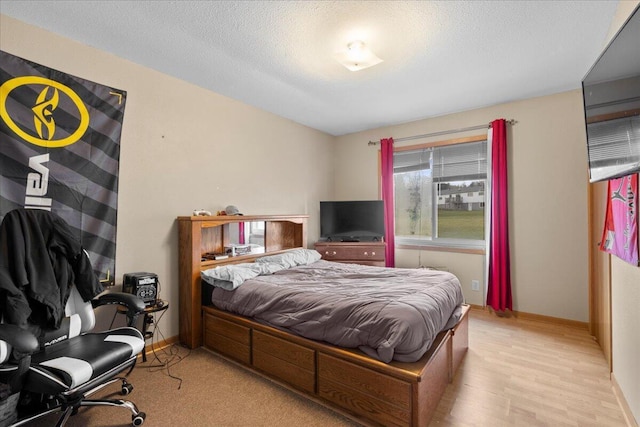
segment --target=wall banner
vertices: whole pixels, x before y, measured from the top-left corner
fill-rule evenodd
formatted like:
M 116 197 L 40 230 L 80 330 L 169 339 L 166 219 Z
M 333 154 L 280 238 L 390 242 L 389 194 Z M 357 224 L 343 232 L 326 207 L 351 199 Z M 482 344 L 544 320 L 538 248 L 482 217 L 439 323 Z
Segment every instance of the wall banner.
M 4 52 L 0 50 L 0 221 L 8 211 L 18 208 L 51 210 L 67 221 L 89 253 L 96 273 L 101 280 L 112 279 L 115 271 L 118 177 L 121 132 L 125 108 L 126 92 L 66 74 Z
M 621 178 L 609 180 L 608 185 L 608 195 L 604 230 L 600 245 L 600 249 L 612 254 L 633 265 L 638 267 L 638 213 L 637 208 L 638 186 L 638 173 Z

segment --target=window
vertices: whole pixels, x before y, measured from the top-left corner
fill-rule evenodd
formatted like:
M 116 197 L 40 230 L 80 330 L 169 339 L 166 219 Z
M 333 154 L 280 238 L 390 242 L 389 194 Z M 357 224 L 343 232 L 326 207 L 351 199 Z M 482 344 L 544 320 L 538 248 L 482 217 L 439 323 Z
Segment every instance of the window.
M 396 225 L 395 236 L 397 244 L 425 246 L 438 246 L 475 249 L 485 247 L 485 188 L 487 184 L 487 142 L 485 137 L 476 137 L 470 142 L 453 142 L 400 148 L 394 154 L 395 221 Z

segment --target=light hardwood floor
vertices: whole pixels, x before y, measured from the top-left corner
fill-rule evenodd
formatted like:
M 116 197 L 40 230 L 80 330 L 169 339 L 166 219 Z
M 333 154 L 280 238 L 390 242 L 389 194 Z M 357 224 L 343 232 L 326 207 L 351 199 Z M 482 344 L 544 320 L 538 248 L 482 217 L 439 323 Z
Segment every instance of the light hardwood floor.
M 598 345 L 585 329 L 536 321 L 511 318 L 501 318 L 480 309 L 472 309 L 470 318 L 469 349 L 458 373 L 442 398 L 431 425 L 462 426 L 627 426 L 620 407 L 613 392 L 604 355 Z

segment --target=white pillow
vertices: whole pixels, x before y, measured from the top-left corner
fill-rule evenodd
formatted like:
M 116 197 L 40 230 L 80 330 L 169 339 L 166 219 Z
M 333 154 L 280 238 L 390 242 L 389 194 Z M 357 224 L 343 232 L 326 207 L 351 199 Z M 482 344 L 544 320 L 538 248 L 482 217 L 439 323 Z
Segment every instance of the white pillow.
M 274 263 L 282 265 L 285 268 L 289 268 L 301 265 L 308 265 L 321 259 L 321 254 L 315 250 L 301 248 L 274 255 L 266 256 L 259 258 L 254 261 L 257 263 Z
M 215 267 L 201 272 L 201 278 L 210 284 L 228 290 L 233 290 L 239 286 L 247 280 L 258 276 L 263 271 L 259 268 L 256 268 L 256 264 L 246 263 L 244 264 L 235 264 Z
M 247 280 L 262 275 L 272 274 L 278 271 L 300 265 L 308 265 L 321 259 L 321 254 L 315 250 L 305 249 L 297 249 L 274 255 L 257 258 L 254 263 L 233 264 L 215 267 L 201 272 L 201 278 L 206 282 L 214 286 L 229 290 L 235 289 Z

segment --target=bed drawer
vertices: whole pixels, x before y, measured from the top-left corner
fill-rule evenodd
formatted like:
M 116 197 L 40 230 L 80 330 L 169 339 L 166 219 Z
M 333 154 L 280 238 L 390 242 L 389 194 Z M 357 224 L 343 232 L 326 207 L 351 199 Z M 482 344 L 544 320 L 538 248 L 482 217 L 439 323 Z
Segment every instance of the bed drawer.
M 260 370 L 270 374 L 297 388 L 311 393 L 315 393 L 315 351 L 297 344 L 292 343 L 259 331 L 253 330 L 253 366 Z
M 411 421 L 411 393 L 412 387 L 410 383 L 393 378 L 335 357 L 320 353 L 318 367 L 318 392 L 319 396 L 355 414 L 385 425 L 409 425 Z
M 205 346 L 241 362 L 247 364 L 251 364 L 250 354 L 251 332 L 250 328 L 239 325 L 214 316 L 208 313 L 204 313 L 204 342 Z

